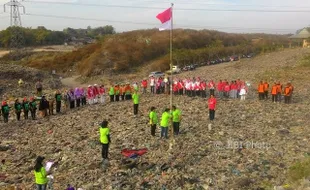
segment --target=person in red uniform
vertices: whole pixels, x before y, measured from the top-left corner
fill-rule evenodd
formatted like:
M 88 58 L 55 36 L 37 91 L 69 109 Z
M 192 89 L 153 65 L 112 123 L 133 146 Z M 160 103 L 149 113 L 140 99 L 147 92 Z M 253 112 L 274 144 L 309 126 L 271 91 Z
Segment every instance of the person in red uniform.
M 214 120 L 215 116 L 215 112 L 216 104 L 217 102 L 215 97 L 211 94 L 209 100 L 208 99 L 209 114 L 209 118 L 212 122 Z
M 144 81 L 143 79 L 141 83 L 142 91 L 143 94 L 146 93 L 147 86 L 147 82 L 148 83 L 146 79 L 144 79 Z
M 217 88 L 218 94 L 220 98 L 223 98 L 224 84 L 221 79 L 220 81 L 219 79 L 218 85 L 217 83 Z

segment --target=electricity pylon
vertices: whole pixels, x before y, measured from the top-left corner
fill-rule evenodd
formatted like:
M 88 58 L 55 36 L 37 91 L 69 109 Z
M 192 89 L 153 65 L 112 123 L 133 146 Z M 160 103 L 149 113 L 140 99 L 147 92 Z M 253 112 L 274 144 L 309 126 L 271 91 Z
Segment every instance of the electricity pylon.
M 11 33 L 12 31 L 10 42 L 10 50 L 16 50 L 22 48 L 24 44 L 24 39 L 21 27 L 22 27 L 21 17 L 19 9 L 22 8 L 23 10 L 24 15 L 25 13 L 25 7 L 17 0 L 11 0 L 11 1 L 5 4 L 4 5 L 4 12 L 6 12 L 6 7 L 10 7 L 10 19 Z

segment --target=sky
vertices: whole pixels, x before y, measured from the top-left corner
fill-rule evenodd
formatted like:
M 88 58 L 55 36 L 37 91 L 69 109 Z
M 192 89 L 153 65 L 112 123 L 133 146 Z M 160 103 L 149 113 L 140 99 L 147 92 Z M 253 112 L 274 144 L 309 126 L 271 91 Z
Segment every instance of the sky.
M 67 27 L 76 28 L 98 27 L 100 26 L 111 25 L 115 28 L 117 32 L 121 32 L 142 29 L 156 28 L 160 25 L 160 21 L 156 19 L 156 15 L 171 6 L 171 2 L 174 3 L 173 12 L 173 18 L 174 28 L 205 29 L 212 29 L 226 32 L 241 33 L 264 33 L 283 34 L 294 33 L 301 28 L 310 26 L 310 0 L 176 0 L 172 1 L 164 0 L 65 0 L 19 0 L 25 6 L 26 14 L 20 8 L 22 22 L 22 26 L 35 28 L 39 26 L 44 26 L 49 29 L 54 30 L 62 30 Z M 3 5 L 11 0 L 0 0 L 0 30 L 7 28 L 10 24 L 10 20 L 9 7 L 5 13 L 1 5 Z

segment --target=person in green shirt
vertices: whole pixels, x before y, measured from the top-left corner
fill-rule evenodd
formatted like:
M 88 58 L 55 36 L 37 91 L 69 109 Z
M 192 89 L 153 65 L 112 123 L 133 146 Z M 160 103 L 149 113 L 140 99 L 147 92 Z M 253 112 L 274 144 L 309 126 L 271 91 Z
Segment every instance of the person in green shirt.
M 115 92 L 114 86 L 112 85 L 109 90 L 110 102 L 114 102 L 114 98 Z
M 26 97 L 23 99 L 22 106 L 24 114 L 25 121 L 26 120 L 27 120 L 29 115 L 29 111 L 30 107 L 29 109 L 29 103 Z
M 38 156 L 36 160 L 36 163 L 34 167 L 34 172 L 36 188 L 38 190 L 46 190 L 47 184 L 48 182 L 46 169 L 44 168 L 43 163 L 42 163 L 45 158 L 40 156 Z
M 20 118 L 22 110 L 22 105 L 19 101 L 19 99 L 16 99 L 15 102 L 14 106 L 16 115 L 17 121 L 20 121 Z
M 4 118 L 4 122 L 7 123 L 9 118 L 10 107 L 8 105 L 6 101 L 3 101 L 1 105 L 1 109 L 3 118 Z
M 166 108 L 162 115 L 160 124 L 161 128 L 161 138 L 165 137 L 167 140 L 168 136 L 168 132 L 169 122 L 170 121 L 172 117 L 170 113 L 169 114 L 170 110 L 169 108 Z
M 139 100 L 140 96 L 136 90 L 135 90 L 133 94 L 132 95 L 133 102 L 134 106 L 134 116 L 137 116 L 138 112 Z
M 177 106 L 172 106 L 172 115 L 173 125 L 174 135 L 178 135 L 179 134 L 179 130 L 181 118 L 181 112 L 180 110 L 175 107 Z
M 100 133 L 100 142 L 102 145 L 102 152 L 103 164 L 105 160 L 108 160 L 108 157 L 109 145 L 111 141 L 110 136 L 110 129 L 108 127 L 108 121 L 104 120 L 101 124 L 99 131 Z
M 158 119 L 157 114 L 155 109 L 156 109 L 155 107 L 151 107 L 151 110 L 149 116 L 151 128 L 151 135 L 154 136 L 155 136 L 155 132 L 157 123 L 158 123 Z
M 62 96 L 60 90 L 57 90 L 55 94 L 56 106 L 56 113 L 60 113 L 61 105 Z

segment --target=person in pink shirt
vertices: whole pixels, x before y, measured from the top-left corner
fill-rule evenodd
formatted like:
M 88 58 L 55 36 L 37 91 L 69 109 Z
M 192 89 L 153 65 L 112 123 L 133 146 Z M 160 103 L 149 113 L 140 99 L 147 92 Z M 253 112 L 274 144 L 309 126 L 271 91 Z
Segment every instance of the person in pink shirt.
M 93 104 L 94 98 L 93 89 L 91 85 L 89 85 L 87 91 L 87 96 L 88 102 L 90 105 Z
M 208 99 L 209 114 L 209 118 L 212 122 L 214 120 L 215 116 L 215 112 L 216 104 L 217 102 L 215 97 L 211 94 L 209 100 Z
M 105 101 L 105 90 L 104 85 L 101 85 L 99 88 L 100 102 L 101 103 L 103 104 Z
M 96 83 L 93 87 L 94 102 L 94 103 L 98 103 L 98 99 L 99 91 L 97 84 Z
M 220 98 L 223 98 L 224 82 L 223 84 L 222 80 L 220 80 L 217 85 L 217 87 L 218 93 Z

